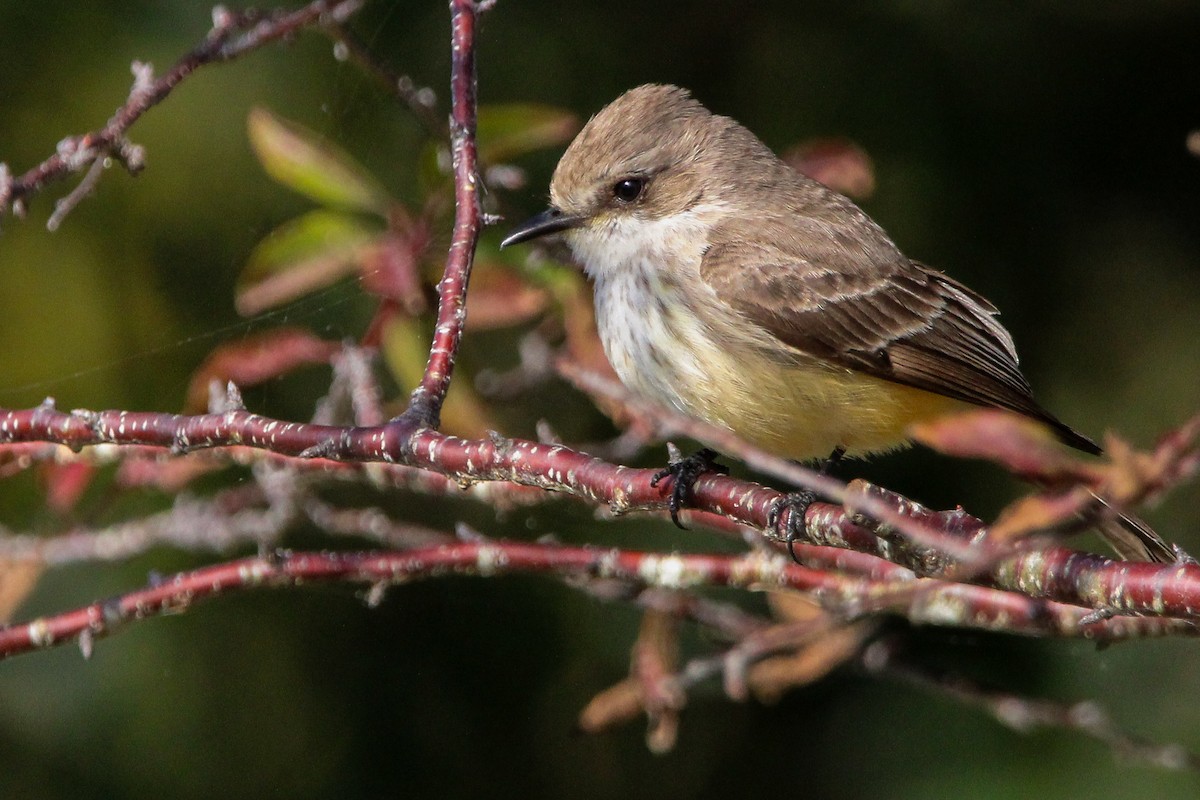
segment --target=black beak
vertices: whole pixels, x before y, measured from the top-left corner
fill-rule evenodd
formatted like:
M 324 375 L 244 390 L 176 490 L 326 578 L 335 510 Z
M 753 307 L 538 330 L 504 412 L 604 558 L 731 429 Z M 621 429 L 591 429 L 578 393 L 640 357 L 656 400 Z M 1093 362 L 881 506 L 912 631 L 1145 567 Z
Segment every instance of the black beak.
M 544 236 L 579 226 L 584 222 L 582 218 L 564 214 L 556 208 L 551 208 L 527 220 L 515 228 L 501 243 L 501 248 L 529 241 Z

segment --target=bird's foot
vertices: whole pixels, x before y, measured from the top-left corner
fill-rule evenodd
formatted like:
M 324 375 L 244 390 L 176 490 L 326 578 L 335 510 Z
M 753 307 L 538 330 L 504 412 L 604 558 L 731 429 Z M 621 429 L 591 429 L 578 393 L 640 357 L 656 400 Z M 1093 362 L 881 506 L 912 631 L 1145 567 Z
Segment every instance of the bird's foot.
M 678 451 L 673 448 L 672 460 L 666 468 L 660 471 L 652 478 L 651 486 L 657 487 L 662 480 L 670 476 L 673 481 L 668 506 L 670 516 L 675 525 L 681 529 L 686 529 L 679 519 L 679 512 L 691 502 L 694 484 L 700 476 L 706 473 L 728 474 L 728 468 L 716 462 L 717 452 L 708 448 L 704 448 L 687 457 L 679 457 Z
M 796 541 L 803 538 L 805 530 L 805 517 L 808 509 L 817 498 L 816 494 L 809 490 L 791 493 L 779 499 L 773 504 L 768 516 L 768 527 L 774 530 L 779 538 L 783 540 L 793 561 L 799 563 L 794 547 Z M 821 464 L 819 471 L 822 475 L 827 474 L 841 462 L 846 452 L 845 447 L 837 446 Z M 780 524 L 785 509 L 789 511 L 784 524 Z
M 790 555 L 795 562 L 800 563 L 793 547 L 796 541 L 804 538 L 806 511 L 818 497 L 811 491 L 806 490 L 787 494 L 774 502 L 768 515 L 768 525 L 785 544 Z M 787 509 L 786 521 L 783 513 Z
M 822 475 L 827 474 L 841 463 L 846 453 L 846 449 L 841 446 L 837 446 L 825 460 L 821 464 L 819 471 Z

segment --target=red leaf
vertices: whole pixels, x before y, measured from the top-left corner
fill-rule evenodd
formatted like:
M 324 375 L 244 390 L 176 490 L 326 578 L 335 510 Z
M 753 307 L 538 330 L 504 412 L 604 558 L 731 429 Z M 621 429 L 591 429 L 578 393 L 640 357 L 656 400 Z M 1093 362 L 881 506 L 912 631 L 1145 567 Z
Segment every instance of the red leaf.
M 819 138 L 800 143 L 784 153 L 783 160 L 799 172 L 846 196 L 861 200 L 873 194 L 875 187 L 874 163 L 863 149 L 849 140 L 837 138 Z
M 1105 477 L 1106 469 L 1104 464 L 1088 462 L 1071 454 L 1043 424 L 1011 412 L 994 409 L 981 409 L 942 417 L 912 427 L 909 431 L 913 439 L 935 450 L 954 457 L 975 458 L 993 461 L 1015 474 L 1044 483 L 1059 484 L 1068 482 L 1095 485 Z
M 411 316 L 417 316 L 426 311 L 429 305 L 421 275 L 420 265 L 429 245 L 430 237 L 428 229 L 423 221 L 410 221 L 406 217 L 397 220 L 400 231 L 390 232 L 379 238 L 375 244 L 363 251 L 360 267 L 363 286 L 368 291 L 396 303 Z
M 1064 492 L 1036 494 L 1020 498 L 1003 509 L 995 523 L 989 527 L 988 538 L 991 542 L 1011 542 L 1035 533 L 1053 530 L 1067 523 L 1077 522 L 1085 511 L 1096 504 L 1095 495 L 1085 487 L 1074 487 Z
M 202 413 L 208 409 L 210 385 L 215 380 L 222 386 L 230 380 L 239 386 L 253 386 L 278 377 L 299 367 L 317 364 L 326 364 L 342 348 L 340 343 L 323 340 L 300 328 L 286 327 L 246 337 L 239 341 L 223 345 L 214 350 L 192 377 L 188 390 L 186 408 L 189 413 Z
M 58 514 L 65 514 L 73 510 L 89 486 L 96 470 L 92 465 L 82 461 L 71 461 L 63 463 L 48 463 L 42 474 L 46 485 L 46 502 L 48 507 Z
M 548 304 L 549 296 L 546 290 L 531 285 L 501 265 L 493 262 L 485 265 L 478 273 L 478 280 L 473 282 L 467 297 L 467 328 L 474 331 L 509 327 L 529 321 L 544 311 Z

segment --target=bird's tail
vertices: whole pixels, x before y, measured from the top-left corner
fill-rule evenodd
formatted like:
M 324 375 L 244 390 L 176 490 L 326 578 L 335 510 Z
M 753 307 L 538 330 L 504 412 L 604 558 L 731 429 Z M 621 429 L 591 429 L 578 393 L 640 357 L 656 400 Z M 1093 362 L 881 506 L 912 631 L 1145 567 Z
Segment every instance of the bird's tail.
M 1115 508 L 1100 496 L 1093 494 L 1095 498 L 1109 513 L 1103 514 L 1096 520 L 1095 527 L 1097 531 L 1121 558 L 1126 560 L 1165 563 L 1176 563 L 1179 559 L 1179 553 L 1172 547 L 1145 522 L 1136 516 Z

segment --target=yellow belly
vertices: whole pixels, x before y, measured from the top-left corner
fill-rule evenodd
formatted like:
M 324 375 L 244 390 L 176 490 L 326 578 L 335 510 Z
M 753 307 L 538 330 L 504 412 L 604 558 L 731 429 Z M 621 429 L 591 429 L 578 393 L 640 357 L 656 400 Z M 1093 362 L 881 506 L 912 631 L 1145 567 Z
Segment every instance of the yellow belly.
M 817 365 L 784 369 L 773 363 L 742 361 L 738 370 L 712 375 L 710 385 L 684 388 L 680 395 L 689 411 L 700 417 L 722 425 L 779 456 L 802 460 L 827 457 L 836 447 L 844 447 L 850 456 L 890 450 L 908 443 L 907 429 L 914 423 L 970 408 L 966 403 L 844 369 Z
M 697 329 L 682 335 L 665 335 L 605 342 L 614 346 L 635 340 L 641 347 L 607 346 L 611 362 L 624 382 L 635 392 L 732 431 L 779 456 L 800 460 L 825 458 L 839 446 L 852 456 L 895 449 L 908 443 L 907 430 L 912 424 L 970 408 L 970 404 L 817 361 L 787 362 L 756 349 L 716 345 Z
M 599 273 L 596 284 L 597 322 L 608 358 L 625 384 L 636 393 L 728 429 L 778 455 L 799 460 L 825 458 L 840 446 L 853 456 L 892 449 L 907 443 L 906 429 L 914 423 L 970 407 L 965 403 L 810 359 L 783 345 L 711 298 L 701 303 L 688 294 L 699 290 L 695 280 L 666 281 L 650 262 L 635 261 L 622 270 Z

